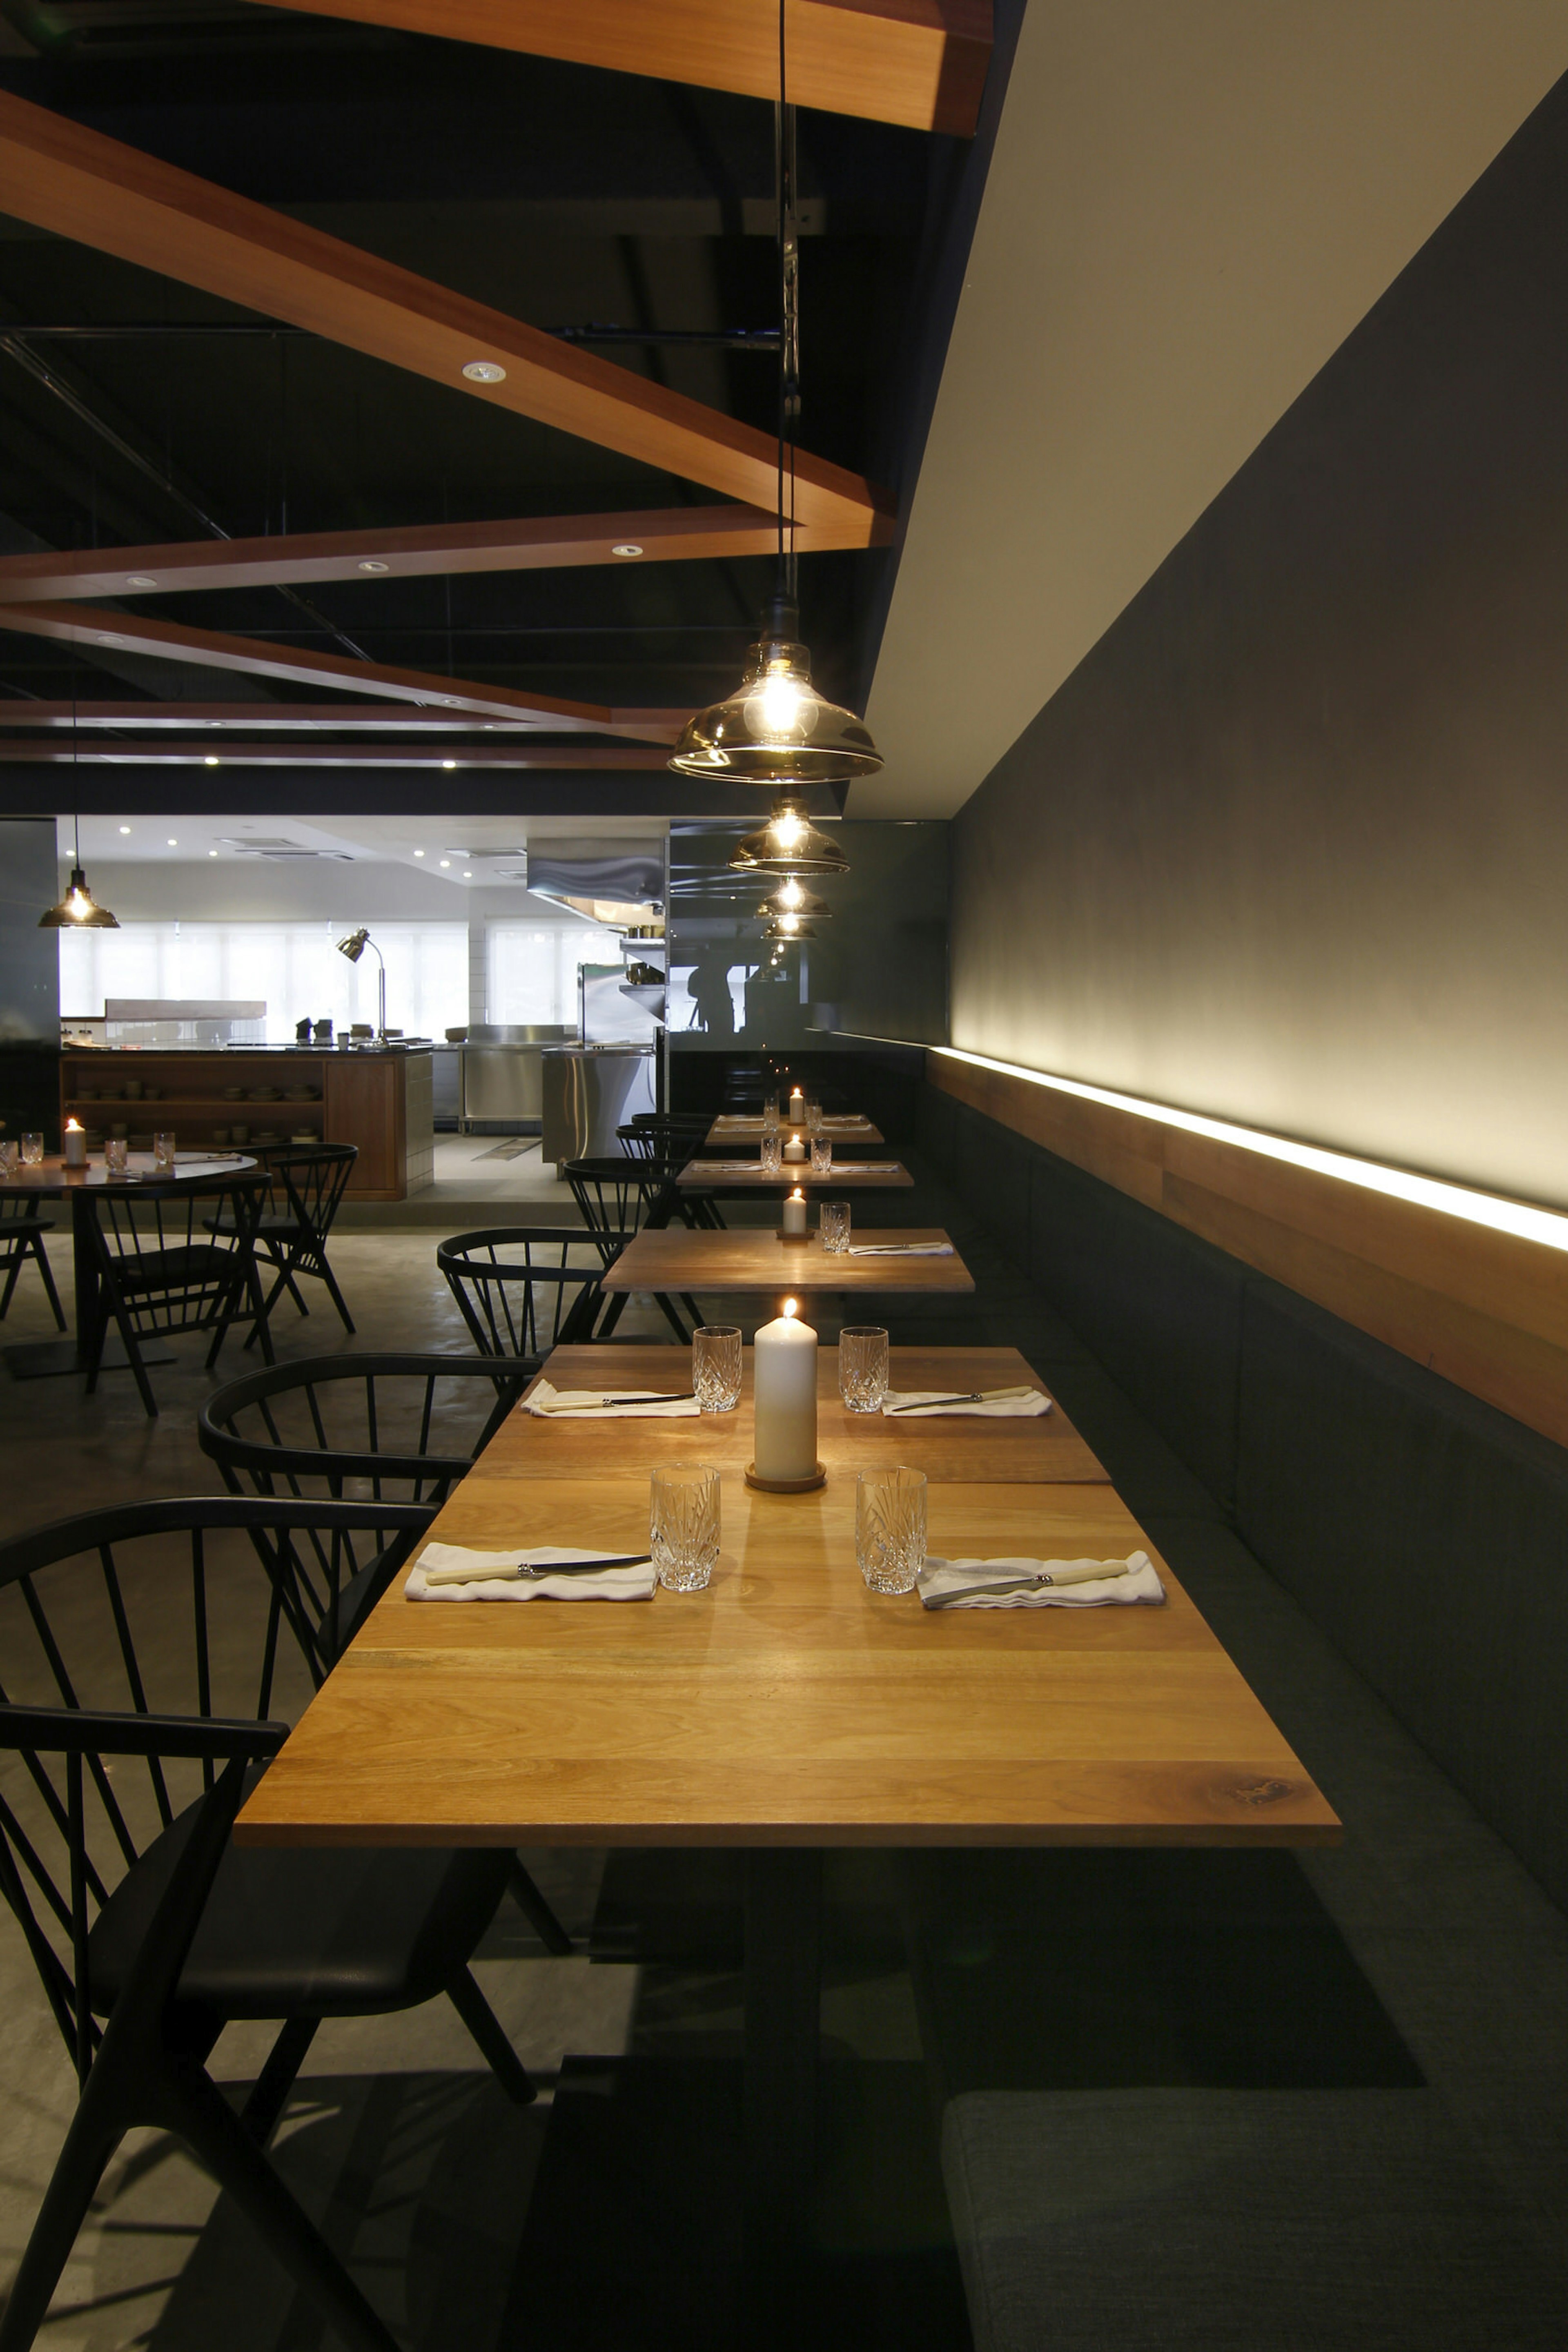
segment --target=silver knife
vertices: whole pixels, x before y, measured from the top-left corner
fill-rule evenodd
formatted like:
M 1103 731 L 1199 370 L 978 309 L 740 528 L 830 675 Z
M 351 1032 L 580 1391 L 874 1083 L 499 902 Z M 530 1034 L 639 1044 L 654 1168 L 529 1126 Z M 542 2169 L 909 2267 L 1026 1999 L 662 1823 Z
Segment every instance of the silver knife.
M 437 1569 L 428 1572 L 429 1580 L 437 1585 L 498 1580 L 539 1580 L 556 1576 L 592 1575 L 607 1570 L 652 1564 L 651 1554 L 645 1555 L 605 1557 L 589 1560 L 555 1563 L 519 1562 L 511 1568 L 475 1568 L 470 1571 Z
M 552 1414 L 547 1408 L 543 1417 L 570 1417 L 574 1414 L 611 1407 L 621 1407 L 672 1402 L 695 1401 L 695 1391 L 668 1393 L 659 1392 L 639 1395 L 602 1397 L 590 1403 L 574 1405 Z
M 1061 1587 L 1091 1581 L 1110 1580 L 1132 1572 L 1127 1563 L 1108 1568 L 1096 1564 L 1090 1568 L 1052 1573 L 1044 1571 L 1030 1575 L 984 1582 L 942 1594 L 924 1602 L 925 1607 L 935 1610 L 950 1606 L 960 1600 L 1026 1591 Z

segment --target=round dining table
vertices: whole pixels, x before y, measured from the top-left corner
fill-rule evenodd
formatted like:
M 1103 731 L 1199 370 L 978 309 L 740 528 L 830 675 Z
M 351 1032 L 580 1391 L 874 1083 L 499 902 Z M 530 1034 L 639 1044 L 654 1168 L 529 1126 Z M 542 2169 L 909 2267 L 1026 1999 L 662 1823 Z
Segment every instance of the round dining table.
M 68 1166 L 62 1155 L 50 1155 L 0 1177 L 0 1198 L 29 1193 L 39 1198 L 71 1199 L 74 1288 L 74 1328 L 72 1336 L 54 1340 L 16 1343 L 0 1349 L 13 1378 L 37 1379 L 87 1370 L 100 1282 L 91 1233 L 96 1196 L 104 1192 L 131 1196 L 170 1197 L 184 1183 L 247 1171 L 257 1167 L 257 1159 L 240 1153 L 176 1153 L 173 1173 L 160 1174 L 152 1153 L 129 1153 L 125 1175 L 110 1175 L 100 1154 L 90 1157 L 84 1167 Z M 112 1337 L 105 1343 L 100 1370 L 129 1369 L 122 1344 Z M 169 1354 L 153 1355 L 142 1350 L 147 1364 L 173 1360 Z

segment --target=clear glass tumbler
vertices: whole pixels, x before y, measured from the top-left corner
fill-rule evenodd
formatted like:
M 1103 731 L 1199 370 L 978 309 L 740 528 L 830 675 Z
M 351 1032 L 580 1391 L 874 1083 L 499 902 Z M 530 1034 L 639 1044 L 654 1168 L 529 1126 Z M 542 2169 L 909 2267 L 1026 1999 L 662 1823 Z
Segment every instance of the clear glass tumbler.
M 889 1388 L 889 1335 L 885 1328 L 846 1326 L 841 1329 L 838 1345 L 839 1391 L 842 1401 L 851 1412 L 879 1412 Z
M 765 1097 L 763 1110 L 763 1126 L 765 1133 L 776 1133 L 780 1126 L 780 1100 L 778 1093 L 775 1089 Z
M 669 1591 L 687 1591 L 706 1588 L 718 1557 L 721 1527 L 720 1473 L 716 1466 L 692 1464 L 668 1464 L 651 1472 L 650 1548 L 658 1582 Z
M 781 1171 L 783 1145 L 780 1132 L 776 1129 L 763 1133 L 761 1139 L 760 1153 L 763 1172 L 768 1176 L 777 1176 Z
M 112 1176 L 122 1176 L 127 1172 L 129 1148 L 127 1139 L 123 1137 L 110 1136 L 105 1139 L 104 1154 L 106 1172 Z
M 806 1102 L 805 1111 L 805 1122 L 806 1134 L 810 1138 L 815 1138 L 822 1134 L 824 1115 L 821 1103 L 813 1097 Z
M 819 1224 L 821 1245 L 826 1254 L 845 1254 L 848 1250 L 851 1227 L 851 1208 L 848 1200 L 823 1201 L 820 1205 Z
M 692 1388 L 702 1412 L 726 1412 L 735 1410 L 741 1395 L 742 1366 L 741 1327 L 717 1325 L 699 1327 L 694 1332 L 692 1345 Z
M 37 1132 L 25 1132 L 21 1139 L 21 1160 L 24 1165 L 32 1166 L 41 1165 L 44 1156 L 44 1139 L 42 1134 Z
M 809 1150 L 811 1173 L 815 1179 L 831 1174 L 833 1151 L 832 1140 L 816 1133 L 811 1138 Z
M 913 1591 L 927 1553 L 927 1479 L 925 1472 L 905 1466 L 861 1470 L 857 1480 L 856 1548 L 858 1564 L 865 1584 L 874 1592 L 902 1593 Z
M 157 1131 L 153 1137 L 153 1151 L 155 1171 L 160 1174 L 171 1175 L 174 1172 L 176 1155 L 176 1137 L 174 1131 Z
M 19 1148 L 16 1139 L 0 1139 L 0 1179 L 12 1177 L 16 1173 L 19 1164 Z

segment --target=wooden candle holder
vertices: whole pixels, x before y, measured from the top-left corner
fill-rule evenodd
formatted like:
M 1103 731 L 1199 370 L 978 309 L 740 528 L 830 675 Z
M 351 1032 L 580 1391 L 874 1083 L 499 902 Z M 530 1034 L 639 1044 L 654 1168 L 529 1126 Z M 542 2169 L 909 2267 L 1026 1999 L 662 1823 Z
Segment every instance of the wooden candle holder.
M 744 1473 L 745 1484 L 760 1491 L 781 1494 L 793 1494 L 815 1491 L 826 1486 L 827 1475 L 824 1465 L 819 1461 L 813 1475 L 805 1477 L 791 1480 L 778 1480 L 763 1477 L 756 1473 L 754 1464 L 747 1464 Z

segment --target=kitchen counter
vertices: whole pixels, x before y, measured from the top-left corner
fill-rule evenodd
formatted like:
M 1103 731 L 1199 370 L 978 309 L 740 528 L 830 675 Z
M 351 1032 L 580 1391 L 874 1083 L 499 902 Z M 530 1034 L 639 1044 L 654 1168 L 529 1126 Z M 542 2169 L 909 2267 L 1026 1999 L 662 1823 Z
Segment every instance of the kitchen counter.
M 366 1202 L 397 1202 L 429 1187 L 435 1175 L 430 1047 L 395 1045 L 319 1047 L 291 1045 L 273 1047 L 246 1046 L 210 1051 L 195 1048 L 67 1048 L 61 1055 L 61 1122 L 73 1116 L 95 1137 L 124 1127 L 133 1146 L 147 1143 L 155 1130 L 173 1129 L 183 1149 L 216 1144 L 220 1130 L 254 1150 L 304 1139 L 354 1144 L 360 1154 L 345 1197 Z

